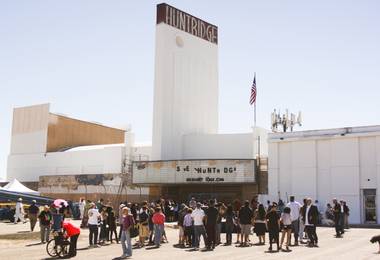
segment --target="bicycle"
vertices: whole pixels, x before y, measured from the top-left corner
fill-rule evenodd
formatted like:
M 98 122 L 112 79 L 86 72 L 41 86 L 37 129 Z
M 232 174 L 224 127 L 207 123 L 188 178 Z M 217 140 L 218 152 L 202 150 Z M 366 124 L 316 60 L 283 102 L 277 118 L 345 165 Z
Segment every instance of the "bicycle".
M 69 255 L 69 246 L 70 242 L 63 236 L 63 232 L 52 231 L 54 237 L 50 240 L 49 240 L 46 246 L 46 250 L 49 256 L 54 257 L 64 258 Z

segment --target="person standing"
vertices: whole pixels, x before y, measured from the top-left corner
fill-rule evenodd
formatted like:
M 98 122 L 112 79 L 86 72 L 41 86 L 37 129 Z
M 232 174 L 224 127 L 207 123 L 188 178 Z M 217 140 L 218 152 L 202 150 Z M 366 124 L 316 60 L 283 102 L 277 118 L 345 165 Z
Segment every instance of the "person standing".
M 247 199 L 244 203 L 244 206 L 240 209 L 239 214 L 239 221 L 241 229 L 241 234 L 242 238 L 241 242 L 241 246 L 248 246 L 249 240 L 249 236 L 251 232 L 253 215 L 253 212 L 249 205 L 250 205 L 249 201 Z
M 336 235 L 337 238 L 340 238 L 344 233 L 342 221 L 342 207 L 335 197 L 333 200 L 334 207 L 333 205 L 334 218 Z
M 216 226 L 216 245 L 222 244 L 221 243 L 221 238 L 222 224 L 222 220 L 225 216 L 226 210 L 227 208 L 224 203 L 220 202 L 218 204 L 217 210 L 218 208 L 218 216 Z
M 89 237 L 89 247 L 99 247 L 98 242 L 98 224 L 100 216 L 100 214 L 96 207 L 94 203 L 92 203 L 88 212 L 88 217 Z
M 217 221 L 219 214 L 218 210 L 215 206 L 215 201 L 210 199 L 209 203 L 209 207 L 206 211 L 205 214 L 206 216 L 205 220 L 206 224 L 206 228 L 207 240 L 206 247 L 208 250 L 212 250 L 215 248 L 216 244 L 216 229 Z
M 300 213 L 301 205 L 299 202 L 295 201 L 295 197 L 294 196 L 290 196 L 290 201 L 287 205 L 288 208 L 290 208 L 291 224 L 291 229 L 294 234 L 295 243 L 293 244 L 296 246 L 298 246 L 299 231 L 300 219 Z
M 343 205 L 344 219 L 344 227 L 345 229 L 349 229 L 348 221 L 349 213 L 350 210 L 346 203 L 346 201 L 343 201 Z
M 289 251 L 289 248 L 291 235 L 292 227 L 291 214 L 291 210 L 289 207 L 285 207 L 283 211 L 283 213 L 281 213 L 281 218 L 280 220 L 283 226 L 282 231 L 281 241 L 280 245 L 280 249 L 282 249 L 282 246 L 286 235 L 286 251 L 290 252 Z
M 231 245 L 232 243 L 232 234 L 234 226 L 235 220 L 235 215 L 233 211 L 233 208 L 231 204 L 230 203 L 227 207 L 227 209 L 225 215 L 226 223 L 225 221 L 226 239 L 226 245 Z
M 38 217 L 40 225 L 41 243 L 45 243 L 49 241 L 50 230 L 52 219 L 52 215 L 50 211 L 50 209 L 48 205 L 44 205 L 44 210 L 40 213 Z
M 70 242 L 69 253 L 68 257 L 75 257 L 77 253 L 77 241 L 80 234 L 80 228 L 67 221 L 63 221 L 62 228 L 63 226 L 64 235 L 66 238 L 70 238 Z
M 100 212 L 100 227 L 99 242 L 101 245 L 105 244 L 107 239 L 108 239 L 108 224 L 107 220 L 108 218 L 108 214 L 106 210 L 106 207 L 103 207 Z
M 118 237 L 116 229 L 116 218 L 115 213 L 112 206 L 110 206 L 107 208 L 108 218 L 107 216 L 107 221 L 109 229 L 108 235 L 108 239 L 112 244 L 113 242 L 113 235 L 115 235 L 116 243 L 118 243 Z
M 303 218 L 305 222 L 305 231 L 310 241 L 308 245 L 310 247 L 318 247 L 318 237 L 316 233 L 316 227 L 318 223 L 318 219 L 319 215 L 317 207 L 314 205 L 312 205 L 312 200 L 313 199 L 309 198 L 306 201 L 306 207 L 304 211 L 303 212 Z
M 200 238 L 202 235 L 205 245 L 207 245 L 207 237 L 205 228 L 204 224 L 205 214 L 203 210 L 201 208 L 201 203 L 198 202 L 196 205 L 196 209 L 192 212 L 191 216 L 194 222 L 194 246 L 195 248 L 199 248 L 200 246 Z
M 184 232 L 185 238 L 185 242 L 186 244 L 186 241 L 190 248 L 191 246 L 192 248 L 193 232 L 193 221 L 191 215 L 193 210 L 191 209 L 193 208 L 187 208 L 187 213 L 184 218 L 183 223 Z
M 37 222 L 38 215 L 39 213 L 39 209 L 36 205 L 36 200 L 33 200 L 31 205 L 28 210 L 28 215 L 30 222 L 31 232 L 33 232 L 36 224 Z
M 270 246 L 268 250 L 271 251 L 273 250 L 272 245 L 273 241 L 275 241 L 277 245 L 277 251 L 279 251 L 279 239 L 280 223 L 280 219 L 277 213 L 277 204 L 275 203 L 274 202 L 270 208 L 270 211 L 267 213 L 265 218 L 266 220 L 266 225 L 269 235 L 269 240 Z
M 306 243 L 302 240 L 304 240 L 304 233 L 305 225 L 305 221 L 303 217 L 304 214 L 303 214 L 306 208 L 306 198 L 303 199 L 303 204 L 300 209 L 300 213 L 299 230 L 299 241 L 302 243 Z
M 147 202 L 143 202 L 143 204 L 139 214 L 139 221 L 138 219 L 139 225 L 139 245 L 140 247 L 144 247 L 146 238 L 149 236 L 149 228 L 148 224 L 149 220 L 149 214 L 147 206 Z
M 266 214 L 265 209 L 263 204 L 259 204 L 258 209 L 255 210 L 254 217 L 254 231 L 258 237 L 259 239 L 259 245 L 265 245 L 265 237 L 266 229 L 265 220 Z
M 156 207 L 155 212 L 152 218 L 152 219 L 154 226 L 154 241 L 155 245 L 157 248 L 160 247 L 162 239 L 164 232 L 165 215 L 162 212 L 161 207 Z
M 179 230 L 179 237 L 178 244 L 180 247 L 184 247 L 185 245 L 185 235 L 183 223 L 184 223 L 184 218 L 187 213 L 187 209 L 188 209 L 186 205 L 181 203 L 180 208 L 177 214 L 178 215 L 177 219 L 177 223 Z
M 19 198 L 16 204 L 14 219 L 14 224 L 17 224 L 18 220 L 22 221 L 24 223 L 26 222 L 24 218 L 25 213 L 24 210 L 23 204 L 22 202 L 22 198 Z
M 81 198 L 79 203 L 80 219 L 83 220 L 85 210 L 86 204 L 85 199 Z
M 130 228 L 134 226 L 135 224 L 135 220 L 128 207 L 124 207 L 122 210 L 122 232 L 120 240 L 122 247 L 123 253 L 121 257 L 122 258 L 128 257 L 132 256 L 132 247 L 130 233 Z

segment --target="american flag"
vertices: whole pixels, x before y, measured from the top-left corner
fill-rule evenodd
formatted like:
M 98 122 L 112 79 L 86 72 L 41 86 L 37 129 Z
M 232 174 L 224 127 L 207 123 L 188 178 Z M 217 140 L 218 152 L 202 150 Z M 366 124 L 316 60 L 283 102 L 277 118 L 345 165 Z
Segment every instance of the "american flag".
M 252 83 L 251 92 L 250 101 L 250 105 L 253 105 L 255 103 L 256 99 L 257 90 L 256 87 L 256 78 L 254 75 L 253 85 Z

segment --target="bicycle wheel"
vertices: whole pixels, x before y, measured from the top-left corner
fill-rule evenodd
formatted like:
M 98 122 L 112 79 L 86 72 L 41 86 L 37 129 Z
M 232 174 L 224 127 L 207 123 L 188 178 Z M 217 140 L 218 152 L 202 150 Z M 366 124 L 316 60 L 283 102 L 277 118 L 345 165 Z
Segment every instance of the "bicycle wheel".
M 54 257 L 58 256 L 56 249 L 55 241 L 54 237 L 53 239 L 49 240 L 46 246 L 46 250 L 49 256 Z

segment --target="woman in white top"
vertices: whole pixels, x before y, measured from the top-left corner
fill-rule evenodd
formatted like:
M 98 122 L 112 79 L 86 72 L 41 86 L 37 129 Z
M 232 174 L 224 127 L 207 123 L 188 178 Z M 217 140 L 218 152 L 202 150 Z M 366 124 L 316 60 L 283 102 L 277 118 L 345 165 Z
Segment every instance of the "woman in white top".
M 281 215 L 281 222 L 283 226 L 282 231 L 281 241 L 280 245 L 280 249 L 282 249 L 282 247 L 284 240 L 286 234 L 286 251 L 290 251 L 289 248 L 290 241 L 292 229 L 291 228 L 291 216 L 290 214 L 291 210 L 289 207 L 285 207 L 282 214 Z

